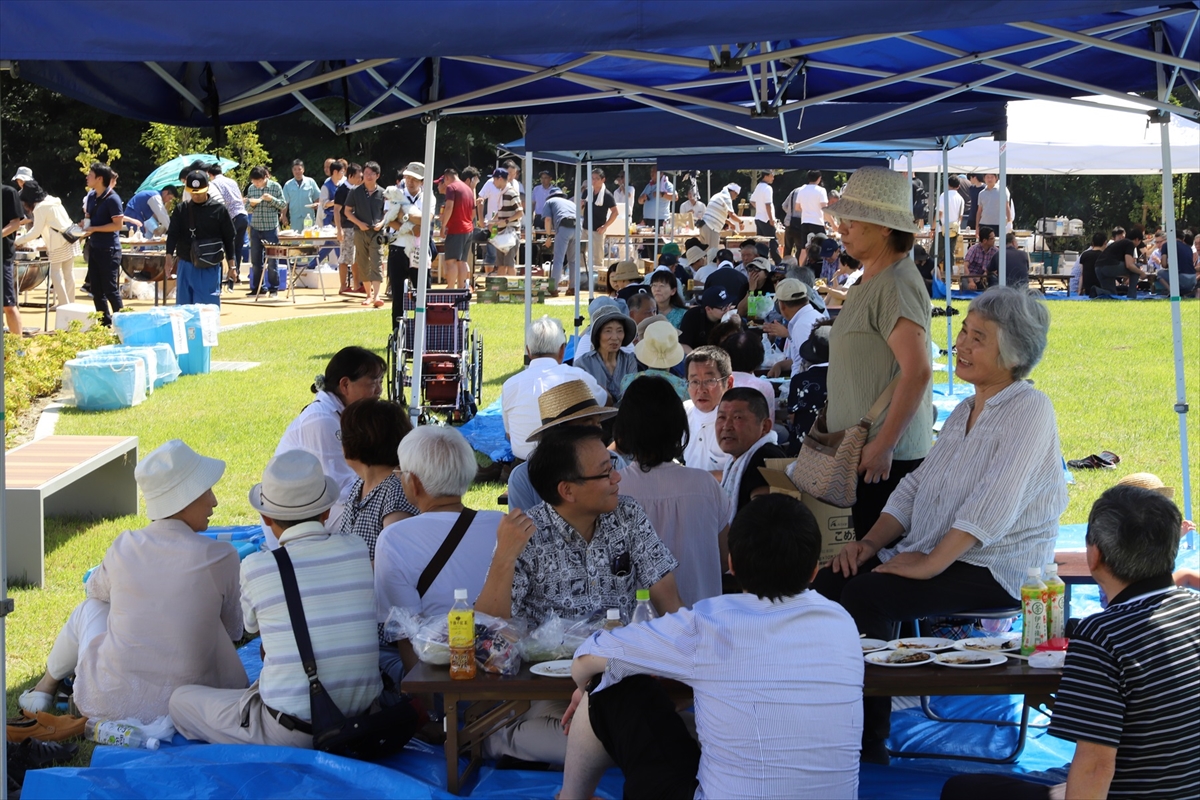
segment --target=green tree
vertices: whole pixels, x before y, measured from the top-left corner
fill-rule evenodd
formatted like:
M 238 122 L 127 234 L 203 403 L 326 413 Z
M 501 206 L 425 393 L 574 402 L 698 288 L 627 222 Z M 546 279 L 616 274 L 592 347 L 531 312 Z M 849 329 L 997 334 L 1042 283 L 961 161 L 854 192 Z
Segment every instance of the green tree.
M 102 135 L 93 128 L 80 128 L 78 143 L 81 149 L 75 159 L 81 164 L 80 171 L 86 175 L 92 164 L 97 162 L 110 165 L 121 157 L 121 150 L 110 147 L 102 141 Z
M 212 143 L 211 137 L 204 135 L 199 128 L 189 128 L 152 122 L 140 138 L 141 144 L 149 150 L 158 165 L 185 154 L 209 153 Z
M 225 173 L 239 184 L 247 183 L 249 171 L 255 166 L 268 165 L 270 161 L 270 155 L 259 139 L 257 122 L 226 126 L 225 133 L 226 144 L 217 150 L 215 154 L 238 162 L 238 166 Z

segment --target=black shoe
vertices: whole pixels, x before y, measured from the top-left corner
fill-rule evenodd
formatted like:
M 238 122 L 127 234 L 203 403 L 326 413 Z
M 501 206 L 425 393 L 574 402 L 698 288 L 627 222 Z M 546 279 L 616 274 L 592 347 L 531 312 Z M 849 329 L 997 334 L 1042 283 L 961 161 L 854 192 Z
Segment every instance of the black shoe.
M 884 766 L 890 766 L 890 755 L 885 743 L 877 741 L 875 742 L 864 742 L 862 746 L 860 761 L 864 763 L 878 764 Z
M 268 298 L 271 299 L 276 299 L 277 297 L 277 292 L 275 291 L 270 291 L 268 294 Z
M 259 290 L 252 290 L 248 292 L 246 296 L 251 297 L 253 297 L 259 294 Z

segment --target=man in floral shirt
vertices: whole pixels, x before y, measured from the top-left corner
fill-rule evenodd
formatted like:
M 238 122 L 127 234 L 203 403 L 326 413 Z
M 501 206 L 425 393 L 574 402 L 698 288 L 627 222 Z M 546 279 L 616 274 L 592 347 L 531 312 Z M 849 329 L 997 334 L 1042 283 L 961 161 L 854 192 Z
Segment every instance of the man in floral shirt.
M 475 607 L 479 611 L 503 618 L 518 617 L 537 627 L 553 612 L 566 619 L 586 618 L 610 608 L 619 608 L 626 620 L 632 612 L 637 588 L 649 588 L 652 603 L 661 615 L 681 608 L 673 571 L 679 564 L 654 530 L 642 508 L 631 498 L 618 496 L 619 476 L 596 429 L 568 426 L 546 432 L 528 463 L 530 481 L 544 501 L 526 514 L 514 509 L 500 525 L 492 565 Z M 510 726 L 489 738 L 485 745 L 486 757 L 512 756 L 523 760 L 563 763 L 566 742 L 560 723 L 566 703 L 545 701 L 532 703 L 530 710 Z

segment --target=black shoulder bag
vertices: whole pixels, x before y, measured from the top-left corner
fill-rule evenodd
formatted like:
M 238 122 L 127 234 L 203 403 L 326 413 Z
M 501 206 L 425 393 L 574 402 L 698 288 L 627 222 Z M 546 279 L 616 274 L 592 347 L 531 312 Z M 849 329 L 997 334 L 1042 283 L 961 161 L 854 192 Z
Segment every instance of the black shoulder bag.
M 333 701 L 317 676 L 317 666 L 293 566 L 285 547 L 274 551 L 296 643 L 309 684 L 311 726 L 314 750 L 366 760 L 382 758 L 401 749 L 420 728 L 420 715 L 406 699 L 389 706 L 382 706 L 377 699 L 366 713 L 347 718 Z
M 206 269 L 222 266 L 224 252 L 224 244 L 220 238 L 213 237 L 197 239 L 194 203 L 188 202 L 188 207 L 191 239 L 190 262 L 197 268 Z
M 423 597 L 442 570 L 464 537 L 467 530 L 475 518 L 477 511 L 465 507 L 435 554 L 418 579 L 417 588 L 419 596 Z

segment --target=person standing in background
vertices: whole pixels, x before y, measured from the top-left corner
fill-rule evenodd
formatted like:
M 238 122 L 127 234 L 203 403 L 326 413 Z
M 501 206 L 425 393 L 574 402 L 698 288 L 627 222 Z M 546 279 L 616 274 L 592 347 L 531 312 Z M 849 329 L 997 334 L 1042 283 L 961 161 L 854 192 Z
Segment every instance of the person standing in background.
M 773 201 L 773 184 L 775 173 L 769 170 L 761 175 L 759 180 L 749 199 L 755 207 L 755 218 L 756 234 L 760 237 L 766 237 L 768 241 L 769 251 L 772 261 L 779 261 L 779 245 L 777 237 L 777 225 Z
M 209 177 L 209 196 L 222 201 L 234 227 L 234 251 L 229 260 L 229 271 L 226 276 L 225 285 L 231 293 L 236 283 L 240 281 L 240 266 L 249 220 L 243 196 L 236 182 L 224 174 L 219 161 L 205 167 L 205 171 Z
M 86 180 L 90 193 L 85 204 L 89 223 L 83 234 L 89 240 L 87 277 L 96 310 L 102 315 L 102 324 L 108 327 L 112 322 L 112 314 L 124 309 L 117 283 L 121 257 L 119 233 L 123 225 L 123 203 L 112 187 L 115 175 L 109 166 L 96 162 L 90 166 Z
M 306 216 L 315 222 L 318 218 L 316 205 L 320 197 L 320 189 L 312 178 L 305 175 L 305 168 L 302 160 L 296 158 L 291 165 L 293 179 L 288 181 L 283 187 L 283 198 L 287 204 L 287 216 L 286 227 L 299 231 L 303 229 Z

